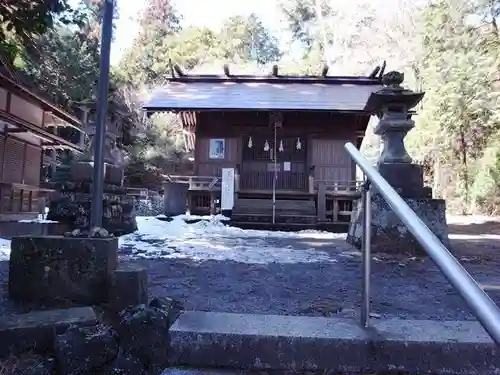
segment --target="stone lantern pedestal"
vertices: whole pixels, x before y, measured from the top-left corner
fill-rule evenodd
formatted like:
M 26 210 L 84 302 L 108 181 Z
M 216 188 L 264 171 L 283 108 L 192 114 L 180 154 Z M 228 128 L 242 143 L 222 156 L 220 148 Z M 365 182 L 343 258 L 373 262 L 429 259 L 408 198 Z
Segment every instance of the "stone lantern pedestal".
M 379 120 L 374 132 L 382 138 L 383 144 L 383 149 L 377 164 L 377 169 L 390 185 L 394 188 L 417 215 L 442 242 L 445 246 L 449 247 L 448 230 L 446 219 L 446 207 L 444 199 L 432 199 L 432 188 L 424 186 L 422 166 L 413 163 L 405 148 L 404 141 L 405 135 L 416 125 L 411 118 L 410 110 L 415 107 L 422 98 L 425 93 L 416 93 L 401 87 L 403 80 L 403 74 L 395 72 L 389 72 L 383 78 L 384 87 L 371 95 L 366 106 L 367 110 L 377 115 Z M 372 252 L 422 255 L 426 254 L 414 237 L 389 206 L 383 197 L 377 192 L 375 187 L 371 184 L 372 196 L 371 210 L 372 214 L 372 236 L 371 240 Z M 363 222 L 363 212 L 361 199 L 359 200 L 353 214 L 349 228 L 347 242 L 360 249 L 362 244 Z
M 70 160 L 57 168 L 52 180 L 56 192 L 53 196 L 50 204 L 47 219 L 66 224 L 71 229 L 90 230 L 91 206 L 93 186 L 93 171 L 94 137 L 96 133 L 96 124 L 89 123 L 87 115 L 90 109 L 86 108 L 84 119 L 85 130 L 90 139 L 86 152 L 75 160 Z M 121 117 L 116 115 L 109 116 L 106 127 L 104 150 L 104 161 L 103 224 L 103 228 L 117 236 L 128 234 L 137 230 L 137 224 L 133 199 L 129 197 L 123 185 L 124 175 L 124 162 L 123 154 L 115 145 L 119 132 Z M 86 143 L 82 141 L 82 146 Z

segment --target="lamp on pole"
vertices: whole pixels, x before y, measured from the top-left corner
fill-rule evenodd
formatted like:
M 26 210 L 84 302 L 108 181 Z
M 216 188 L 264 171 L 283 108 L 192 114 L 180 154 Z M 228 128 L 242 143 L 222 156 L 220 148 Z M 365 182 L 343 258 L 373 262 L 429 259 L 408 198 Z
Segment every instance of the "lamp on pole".
M 104 155 L 105 137 L 107 117 L 109 82 L 110 60 L 110 52 L 112 36 L 114 4 L 114 0 L 103 0 L 104 8 L 101 31 L 100 62 L 100 74 L 98 84 L 97 107 L 97 118 L 94 148 L 93 183 L 91 210 L 90 227 L 102 227 L 103 211 L 104 175 Z

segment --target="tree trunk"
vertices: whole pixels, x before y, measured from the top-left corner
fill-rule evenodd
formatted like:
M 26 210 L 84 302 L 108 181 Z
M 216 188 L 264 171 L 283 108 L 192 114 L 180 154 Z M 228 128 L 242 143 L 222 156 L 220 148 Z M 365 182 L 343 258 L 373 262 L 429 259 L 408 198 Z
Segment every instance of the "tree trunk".
M 462 166 L 462 177 L 464 185 L 465 203 L 464 207 L 462 207 L 462 214 L 466 214 L 468 209 L 469 203 L 469 197 L 470 193 L 469 184 L 468 161 L 467 152 L 467 143 L 466 143 L 464 131 L 461 128 L 460 133 L 460 155 Z
M 439 155 L 436 155 L 435 159 L 434 160 L 433 183 L 433 195 L 437 198 L 438 198 L 442 197 L 441 186 L 441 165 Z
M 320 28 L 322 36 L 323 42 L 322 54 L 323 54 L 324 63 L 328 64 L 329 61 L 327 47 L 328 43 L 325 24 L 322 9 L 322 5 L 321 0 L 316 0 L 315 3 L 315 9 Z

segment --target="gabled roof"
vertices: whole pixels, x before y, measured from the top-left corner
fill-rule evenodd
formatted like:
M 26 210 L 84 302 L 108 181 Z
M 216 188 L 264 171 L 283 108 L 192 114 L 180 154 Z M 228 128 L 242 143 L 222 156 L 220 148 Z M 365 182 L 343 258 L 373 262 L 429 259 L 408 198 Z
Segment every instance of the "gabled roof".
M 182 111 L 193 110 L 198 111 L 221 110 L 273 110 L 334 111 L 363 112 L 366 103 L 371 93 L 383 87 L 380 77 L 312 76 L 267 76 L 263 77 L 249 76 L 218 76 L 214 75 L 194 76 L 183 75 L 168 79 L 164 86 L 152 92 L 149 99 L 144 103 L 143 107 L 147 112 L 166 111 Z
M 81 123 L 79 119 L 56 105 L 44 97 L 33 88 L 28 86 L 25 81 L 21 79 L 19 72 L 16 72 L 14 77 L 8 70 L 0 68 L 0 84 L 10 89 L 14 92 L 41 105 L 44 110 L 52 112 L 55 115 L 62 120 L 78 128 L 81 127 Z

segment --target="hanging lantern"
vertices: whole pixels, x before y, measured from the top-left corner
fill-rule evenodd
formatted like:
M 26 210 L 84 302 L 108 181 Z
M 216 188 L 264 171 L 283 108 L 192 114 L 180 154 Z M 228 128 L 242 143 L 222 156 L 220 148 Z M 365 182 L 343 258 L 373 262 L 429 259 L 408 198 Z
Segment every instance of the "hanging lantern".
M 281 139 L 279 147 L 279 151 L 282 152 L 284 151 L 283 141 Z
M 266 139 L 264 147 L 264 151 L 266 151 L 266 152 L 270 150 L 269 144 L 267 140 Z
M 296 147 L 297 150 L 301 150 L 302 146 L 301 141 L 300 143 L 300 138 L 297 138 Z
M 253 137 L 249 137 L 248 144 L 248 148 L 252 148 L 253 147 L 252 138 Z

